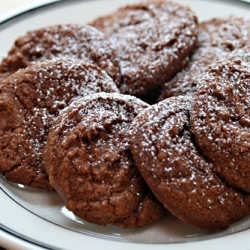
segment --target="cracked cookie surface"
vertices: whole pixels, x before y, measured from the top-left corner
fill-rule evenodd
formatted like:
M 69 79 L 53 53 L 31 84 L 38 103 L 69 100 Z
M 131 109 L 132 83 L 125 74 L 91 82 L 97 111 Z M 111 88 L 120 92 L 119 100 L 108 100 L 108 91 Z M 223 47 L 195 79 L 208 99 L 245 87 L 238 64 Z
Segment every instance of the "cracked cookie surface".
M 43 148 L 46 143 L 47 135 L 51 125 L 61 109 L 68 105 L 73 99 L 78 97 L 105 91 L 108 92 L 119 92 L 113 80 L 103 71 L 96 66 L 84 63 L 82 61 L 57 59 L 40 62 L 14 73 L 3 81 L 0 88 L 0 173 L 10 181 L 38 188 L 51 189 L 46 173 L 41 167 L 41 162 L 43 155 Z
M 160 101 L 171 96 L 184 95 L 193 95 L 198 81 L 201 75 L 205 73 L 209 66 L 217 61 L 226 60 L 231 60 L 235 58 L 249 61 L 250 55 L 250 18 L 243 18 L 232 16 L 225 18 L 216 18 L 200 23 L 198 27 L 197 38 L 197 47 L 187 65 L 170 80 L 163 85 L 159 91 L 157 101 Z
M 74 59 L 80 59 L 85 62 L 96 65 L 108 73 L 118 87 L 120 83 L 120 70 L 119 61 L 116 53 L 109 40 L 99 31 L 93 27 L 87 25 L 69 24 L 65 24 L 63 25 L 56 25 L 30 31 L 25 35 L 20 37 L 15 41 L 13 46 L 6 57 L 2 61 L 0 65 L 0 77 L 3 77 L 9 73 L 12 73 L 21 68 L 27 67 L 30 63 L 44 60 L 64 57 Z
M 186 64 L 190 55 L 196 44 L 196 39 L 197 19 L 195 15 L 189 8 L 173 2 L 164 0 L 157 0 L 155 1 L 146 1 L 121 8 L 109 16 L 102 17 L 94 20 L 91 24 L 108 36 L 116 49 L 121 62 L 121 67 L 122 81 L 120 89 L 122 93 L 138 96 L 142 96 L 146 95 L 154 89 L 160 86 L 168 80 Z
M 63 198 L 66 203 L 67 208 L 83 219 L 100 225 L 113 224 L 123 227 L 139 227 L 150 223 L 163 217 L 165 213 L 163 206 L 158 202 L 149 190 L 134 164 L 129 148 L 130 144 L 127 134 L 130 124 L 136 115 L 149 105 L 134 97 L 117 94 L 100 93 L 75 101 L 60 114 L 51 129 L 46 147 L 44 161 L 44 165 L 49 175 L 50 183 Z
M 236 221 L 246 216 L 250 213 L 250 195 L 233 188 L 223 181 L 216 173 L 212 171 L 212 164 L 208 162 L 198 148 L 193 135 L 190 129 L 189 110 L 191 105 L 191 98 L 182 96 L 169 98 L 140 113 L 134 120 L 131 126 L 130 136 L 131 138 L 131 149 L 136 165 L 154 194 L 172 214 L 187 223 L 200 228 L 211 230 L 219 230 L 227 228 Z
M 244 190 L 250 193 L 250 166 L 250 116 L 249 118 L 250 108 L 249 94 L 250 86 L 250 63 L 238 60 L 227 61 L 219 62 L 211 66 L 207 72 L 201 78 L 198 84 L 193 103 L 191 113 L 191 127 L 197 141 L 201 149 L 208 159 L 210 159 L 216 166 L 214 169 L 226 180 L 233 186 Z

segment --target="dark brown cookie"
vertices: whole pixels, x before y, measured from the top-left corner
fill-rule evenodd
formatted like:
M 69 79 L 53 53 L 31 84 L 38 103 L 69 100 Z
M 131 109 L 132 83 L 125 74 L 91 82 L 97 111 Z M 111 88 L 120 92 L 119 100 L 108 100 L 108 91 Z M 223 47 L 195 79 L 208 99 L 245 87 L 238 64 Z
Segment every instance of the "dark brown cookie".
M 117 94 L 100 93 L 80 99 L 74 102 L 59 115 L 52 128 L 49 134 L 44 156 L 44 165 L 49 175 L 50 183 L 63 198 L 66 203 L 67 208 L 83 219 L 100 225 L 113 224 L 123 227 L 139 227 L 150 223 L 164 216 L 165 211 L 162 205 L 157 201 L 149 190 L 134 164 L 129 148 L 130 142 L 127 134 L 130 124 L 136 115 L 149 105 L 134 97 Z
M 212 161 L 216 167 L 214 169 L 226 180 L 232 185 L 250 193 L 250 120 L 249 116 L 250 110 L 250 103 L 249 99 L 250 87 L 250 60 L 248 63 L 238 60 L 217 63 L 211 66 L 204 76 L 203 76 L 198 83 L 191 112 L 191 122 L 192 130 L 199 145 L 206 157 Z
M 27 67 L 31 62 L 38 61 L 42 61 L 46 59 L 52 59 L 56 57 L 66 57 L 74 59 L 80 59 L 88 63 L 96 65 L 107 72 L 118 86 L 120 82 L 120 69 L 118 57 L 109 40 L 99 31 L 93 27 L 74 24 L 66 24 L 64 25 L 58 25 L 50 26 L 36 30 L 30 31 L 25 35 L 17 39 L 8 54 L 6 58 L 3 59 L 0 65 L 0 73 L 8 72 L 12 73 L 21 68 Z
M 198 47 L 195 51 L 186 67 L 174 76 L 171 80 L 166 82 L 161 88 L 158 95 L 157 102 L 172 96 L 181 95 L 192 95 L 195 90 L 195 88 L 200 77 L 207 69 L 209 65 L 218 61 L 225 59 L 230 59 L 236 57 L 244 58 L 246 53 L 250 54 L 250 18 L 239 18 L 230 16 L 226 18 L 220 19 L 218 18 L 209 20 L 199 24 L 198 35 Z
M 147 94 L 167 81 L 187 63 L 188 59 L 196 44 L 196 37 L 197 19 L 194 13 L 188 8 L 177 3 L 164 0 L 158 0 L 154 1 L 147 1 L 132 5 L 122 8 L 108 16 L 100 18 L 90 23 L 109 36 L 116 49 L 121 61 L 121 70 L 123 79 L 120 90 L 123 93 L 142 96 Z
M 69 104 L 72 99 L 82 96 L 104 91 L 109 92 L 119 92 L 113 80 L 103 71 L 96 66 L 84 63 L 81 61 L 65 60 L 60 59 L 56 60 L 50 60 L 34 64 L 24 69 L 20 69 L 4 80 L 0 86 L 0 174 L 4 175 L 9 181 L 23 184 L 28 186 L 47 189 L 51 189 L 47 176 L 41 167 L 41 162 L 43 154 L 43 148 L 46 141 L 48 132 L 52 123 L 57 116 L 60 110 Z
M 215 174 L 211 170 L 211 164 L 207 162 L 199 150 L 190 131 L 189 112 L 191 101 L 188 97 L 183 97 L 182 96 L 169 98 L 140 113 L 134 120 L 131 126 L 130 136 L 131 138 L 131 151 L 136 164 L 147 183 L 155 195 L 171 213 L 185 222 L 194 226 L 210 230 L 219 230 L 227 228 L 234 222 L 244 217 L 250 213 L 250 195 L 246 195 L 230 187 Z

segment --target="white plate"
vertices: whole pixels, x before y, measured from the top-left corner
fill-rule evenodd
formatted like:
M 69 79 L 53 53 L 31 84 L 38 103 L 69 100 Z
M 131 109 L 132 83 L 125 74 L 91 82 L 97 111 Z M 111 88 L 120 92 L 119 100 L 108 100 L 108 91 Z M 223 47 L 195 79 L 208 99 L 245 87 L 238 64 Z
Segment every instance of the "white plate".
M 8 183 L 4 178 L 0 176 L 0 245 L 13 249 L 39 249 L 43 247 L 48 249 L 83 249 L 91 247 L 101 249 L 117 249 L 121 250 L 129 248 L 133 250 L 138 249 L 148 250 L 201 249 L 240 249 L 245 250 L 250 249 L 250 229 L 250 217 L 236 223 L 227 230 L 216 233 L 209 233 L 189 226 L 170 216 L 152 225 L 137 229 L 123 229 L 113 226 L 101 227 L 82 221 L 67 210 L 59 196 L 53 192 L 42 191 Z M 72 1 L 58 2 L 45 7 L 41 7 L 10 19 L 0 24 L 0 57 L 5 56 L 15 39 L 30 30 L 53 24 L 72 23 L 86 23 L 98 16 L 112 12 L 120 6 L 138 1 L 131 0 Z M 191 7 L 197 14 L 200 21 L 216 17 L 224 17 L 235 13 L 240 16 L 250 16 L 250 5 L 241 4 L 231 1 L 191 0 L 175 0 Z

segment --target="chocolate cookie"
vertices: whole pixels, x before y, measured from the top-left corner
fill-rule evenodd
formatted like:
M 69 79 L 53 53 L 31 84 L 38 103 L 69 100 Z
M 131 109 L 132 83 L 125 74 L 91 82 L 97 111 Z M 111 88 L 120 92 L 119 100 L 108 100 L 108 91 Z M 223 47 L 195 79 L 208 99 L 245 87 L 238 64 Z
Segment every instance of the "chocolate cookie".
M 247 195 L 229 186 L 214 173 L 212 171 L 212 164 L 206 160 L 198 148 L 190 129 L 189 112 L 191 100 L 187 97 L 178 96 L 169 98 L 140 113 L 132 122 L 130 134 L 131 142 L 131 151 L 136 164 L 147 183 L 155 195 L 171 213 L 188 224 L 205 229 L 212 230 L 219 230 L 227 228 L 234 222 L 242 218 L 250 213 L 250 195 Z
M 93 27 L 74 24 L 66 24 L 64 25 L 55 25 L 31 31 L 16 40 L 12 48 L 9 52 L 7 57 L 3 59 L 0 65 L 0 73 L 8 72 L 12 73 L 21 68 L 27 67 L 31 62 L 38 61 L 42 61 L 46 59 L 52 59 L 56 57 L 65 57 L 75 59 L 80 59 L 88 63 L 96 65 L 107 72 L 118 86 L 120 82 L 120 70 L 119 61 L 115 51 L 107 38 L 99 31 Z
M 207 69 L 209 65 L 223 59 L 231 59 L 235 57 L 243 58 L 247 52 L 249 55 L 250 41 L 250 18 L 239 18 L 231 16 L 226 18 L 216 18 L 200 23 L 198 27 L 198 47 L 195 51 L 186 67 L 174 76 L 171 80 L 166 82 L 161 88 L 158 95 L 157 102 L 172 96 L 181 95 L 192 95 L 195 90 L 195 88 L 200 77 Z
M 50 60 L 34 64 L 26 68 L 17 71 L 4 80 L 0 86 L 0 174 L 4 175 L 9 181 L 23 184 L 28 186 L 47 189 L 51 189 L 47 176 L 41 166 L 41 161 L 43 157 L 43 148 L 46 142 L 48 132 L 52 123 L 57 116 L 60 110 L 69 104 L 73 98 L 80 96 L 84 96 L 98 92 L 119 92 L 115 84 L 107 74 L 96 66 L 84 63 L 81 61 L 57 59 L 59 60 Z
M 245 46 L 245 47 L 228 52 L 229 51 L 224 51 L 219 48 L 215 47 L 201 47 L 195 52 L 187 66 L 182 71 L 177 73 L 177 75 L 163 85 L 159 92 L 158 97 L 155 98 L 157 103 L 158 102 L 172 96 L 183 95 L 188 95 L 192 96 L 196 89 L 197 84 L 201 77 L 208 69 L 210 65 L 219 61 L 224 60 L 235 60 L 250 61 L 250 46 Z
M 138 96 L 142 96 L 147 94 L 167 81 L 187 63 L 188 59 L 196 44 L 196 37 L 197 19 L 194 13 L 188 8 L 174 2 L 163 0 L 157 0 L 155 1 L 147 1 L 121 8 L 109 16 L 99 18 L 90 24 L 93 25 L 109 36 L 110 39 L 116 49 L 121 61 L 121 70 L 123 79 L 120 89 L 122 93 L 130 94 Z
M 154 197 L 146 185 L 135 166 L 129 149 L 130 143 L 128 136 L 128 131 L 130 124 L 136 115 L 149 105 L 134 97 L 117 94 L 100 93 L 80 99 L 74 102 L 68 107 L 63 110 L 54 123 L 49 134 L 44 156 L 44 165 L 49 175 L 50 183 L 63 198 L 66 203 L 67 208 L 83 219 L 100 225 L 113 224 L 123 227 L 139 227 L 152 222 L 164 216 L 165 212 L 164 208 Z
M 207 72 L 200 80 L 195 94 L 191 112 L 191 128 L 200 147 L 208 159 L 210 159 L 215 165 L 214 169 L 226 180 L 232 185 L 245 191 L 250 192 L 250 122 L 249 114 L 250 106 L 249 96 L 250 90 L 250 62 L 244 62 L 240 60 L 234 60 L 217 63 L 211 66 Z

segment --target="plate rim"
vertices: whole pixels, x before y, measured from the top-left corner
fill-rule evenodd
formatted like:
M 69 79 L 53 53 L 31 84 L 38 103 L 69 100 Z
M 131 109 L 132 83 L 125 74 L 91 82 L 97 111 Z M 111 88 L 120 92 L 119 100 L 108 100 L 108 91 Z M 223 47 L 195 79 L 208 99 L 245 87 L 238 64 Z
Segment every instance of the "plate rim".
M 1 17 L 0 18 L 0 27 L 9 22 L 16 18 L 20 17 L 27 14 L 27 13 L 31 13 L 37 10 L 39 10 L 43 8 L 49 8 L 53 5 L 54 5 L 73 2 L 79 2 L 98 1 L 102 1 L 100 0 L 42 0 L 43 2 L 34 3 L 30 3 L 23 6 L 13 11 L 11 11 Z M 248 2 L 247 2 L 243 0 L 227 0 L 227 1 L 237 5 L 245 6 L 250 7 L 250 1 Z M 213 0 L 211 1 L 220 2 L 225 2 L 225 0 Z
M 61 2 L 68 1 L 70 0 L 41 0 L 43 1 L 32 3 L 33 2 L 23 5 L 25 6 L 20 7 L 13 11 L 8 11 L 7 13 L 0 17 L 0 27 L 4 24 L 18 17 L 33 11 L 43 8 L 48 7 L 52 5 Z

